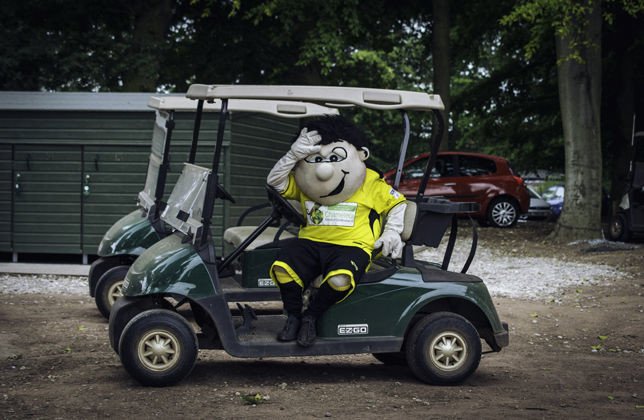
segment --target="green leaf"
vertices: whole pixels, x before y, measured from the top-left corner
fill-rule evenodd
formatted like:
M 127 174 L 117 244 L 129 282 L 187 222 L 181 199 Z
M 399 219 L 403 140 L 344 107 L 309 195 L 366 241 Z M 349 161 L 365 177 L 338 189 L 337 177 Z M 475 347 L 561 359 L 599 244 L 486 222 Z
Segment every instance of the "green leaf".
M 250 393 L 252 394 L 248 394 L 241 396 L 242 401 L 246 404 L 250 405 L 254 405 L 262 403 L 269 399 L 269 397 L 265 396 L 260 393 L 254 393 L 256 394 Z

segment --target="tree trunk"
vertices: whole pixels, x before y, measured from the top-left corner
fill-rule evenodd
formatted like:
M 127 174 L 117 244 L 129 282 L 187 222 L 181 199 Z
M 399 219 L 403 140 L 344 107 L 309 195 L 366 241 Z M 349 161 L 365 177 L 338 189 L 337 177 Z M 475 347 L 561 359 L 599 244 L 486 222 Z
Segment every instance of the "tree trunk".
M 564 242 L 602 238 L 601 221 L 602 175 L 602 160 L 600 126 L 601 80 L 601 1 L 592 1 L 592 11 L 571 24 L 571 30 L 565 37 L 557 36 L 558 81 L 565 147 L 565 197 L 563 211 L 552 235 L 555 241 Z M 579 53 L 579 60 L 572 57 L 574 52 Z
M 450 146 L 448 141 L 449 125 L 450 99 L 450 64 L 449 60 L 450 52 L 449 33 L 450 29 L 449 14 L 449 0 L 433 0 L 433 25 L 431 45 L 431 50 L 433 61 L 433 93 L 439 94 L 445 106 L 445 129 L 442 136 L 440 146 L 440 150 L 447 150 Z
M 123 91 L 130 92 L 156 92 L 163 47 L 167 30 L 168 31 L 172 16 L 172 0 L 150 0 L 131 4 L 134 16 L 133 41 L 129 53 L 138 60 L 124 73 Z

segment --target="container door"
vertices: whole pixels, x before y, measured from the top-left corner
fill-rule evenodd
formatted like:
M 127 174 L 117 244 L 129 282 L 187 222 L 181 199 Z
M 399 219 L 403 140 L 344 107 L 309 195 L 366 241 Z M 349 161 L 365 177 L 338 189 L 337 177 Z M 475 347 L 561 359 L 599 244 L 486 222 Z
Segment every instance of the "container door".
M 15 253 L 79 253 L 81 246 L 81 218 L 80 213 L 81 179 L 81 146 L 27 145 L 16 145 L 14 157 L 14 189 L 13 240 Z
M 114 222 L 137 208 L 137 200 L 138 194 L 144 187 L 150 152 L 149 146 L 111 146 L 85 146 L 83 156 L 82 207 L 83 233 L 82 249 L 84 254 L 95 254 L 101 239 Z
M 11 179 L 12 175 L 12 167 L 11 163 L 12 159 L 10 145 L 0 145 L 0 252 L 12 252 L 11 239 L 11 210 L 12 204 L 11 200 L 13 184 Z

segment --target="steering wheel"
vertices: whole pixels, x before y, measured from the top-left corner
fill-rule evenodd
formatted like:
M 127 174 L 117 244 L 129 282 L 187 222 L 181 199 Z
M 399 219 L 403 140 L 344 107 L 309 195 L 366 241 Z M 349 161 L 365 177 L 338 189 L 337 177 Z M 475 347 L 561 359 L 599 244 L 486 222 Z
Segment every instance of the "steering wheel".
M 217 184 L 216 186 L 216 190 L 215 195 L 217 198 L 228 200 L 233 203 L 235 203 L 235 200 L 229 192 L 225 190 L 223 186 L 221 184 Z
M 272 186 L 268 185 L 266 187 L 268 194 L 268 199 L 275 210 L 290 222 L 297 226 L 302 226 L 306 224 L 306 221 L 302 214 L 296 210 L 290 202 L 286 199 L 276 190 Z

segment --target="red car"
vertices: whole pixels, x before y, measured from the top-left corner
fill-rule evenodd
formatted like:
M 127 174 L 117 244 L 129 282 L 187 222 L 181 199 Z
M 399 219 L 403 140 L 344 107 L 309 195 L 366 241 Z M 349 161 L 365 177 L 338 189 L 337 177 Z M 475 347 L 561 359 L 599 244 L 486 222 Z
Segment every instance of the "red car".
M 438 153 L 435 167 L 432 171 L 425 193 L 426 196 L 439 196 L 458 202 L 475 202 L 480 204 L 480 211 L 471 215 L 483 222 L 498 227 L 510 227 L 515 225 L 520 215 L 529 212 L 530 196 L 522 178 L 516 175 L 506 159 L 496 156 L 474 153 L 445 151 Z M 423 153 L 407 160 L 404 165 L 400 183 L 398 190 L 410 198 L 416 196 L 430 153 Z M 395 169 L 384 173 L 386 179 L 391 185 L 394 181 Z

